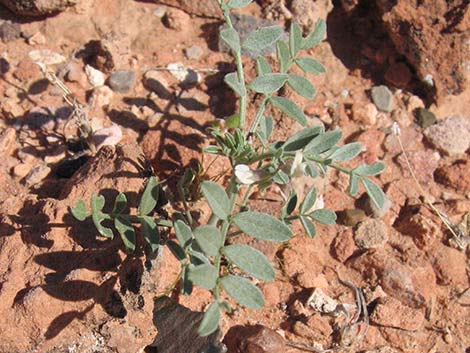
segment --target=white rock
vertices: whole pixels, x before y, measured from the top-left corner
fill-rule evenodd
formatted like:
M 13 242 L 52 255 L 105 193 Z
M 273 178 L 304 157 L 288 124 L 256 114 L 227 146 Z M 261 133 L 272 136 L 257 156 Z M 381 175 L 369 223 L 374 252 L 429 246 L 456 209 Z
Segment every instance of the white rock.
M 330 313 L 334 312 L 338 304 L 338 302 L 324 293 L 320 288 L 316 288 L 312 293 L 307 302 L 308 306 L 309 305 L 317 311 L 323 313 Z
M 86 65 L 85 70 L 89 83 L 94 87 L 96 87 L 103 86 L 105 82 L 106 78 L 104 73 L 100 71 L 89 65 Z
M 36 62 L 41 63 L 47 65 L 52 65 L 59 64 L 65 62 L 66 58 L 63 56 L 59 54 L 48 49 L 41 49 L 39 50 L 33 50 L 28 53 L 29 56 L 33 62 Z

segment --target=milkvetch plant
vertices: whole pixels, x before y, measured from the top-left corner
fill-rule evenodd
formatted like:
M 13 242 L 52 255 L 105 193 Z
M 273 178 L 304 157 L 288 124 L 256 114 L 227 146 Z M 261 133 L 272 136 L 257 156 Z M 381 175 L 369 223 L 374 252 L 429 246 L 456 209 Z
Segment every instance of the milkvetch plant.
M 261 190 L 272 184 L 287 185 L 296 177 L 316 177 L 326 174 L 329 167 L 349 175 L 349 193 L 355 197 L 361 184 L 377 208 L 383 207 L 385 197 L 380 187 L 369 178 L 382 172 L 385 166 L 381 161 L 348 169 L 337 163 L 351 160 L 361 153 L 363 147 L 357 142 L 339 146 L 342 135 L 340 130 L 327 131 L 321 126 L 307 126 L 307 118 L 300 107 L 291 100 L 278 94 L 279 90 L 286 85 L 305 98 L 312 99 L 317 91 L 307 78 L 290 72 L 294 65 L 306 74 L 320 75 L 326 71 L 320 62 L 302 53 L 320 43 L 326 35 L 326 23 L 322 20 L 318 21 L 313 31 L 304 38 L 297 23 L 292 23 L 288 40 L 283 40 L 283 29 L 278 26 L 264 27 L 250 33 L 243 42 L 231 22 L 230 11 L 248 5 L 252 0 L 218 0 L 227 25 L 220 33 L 221 38 L 230 49 L 234 57 L 237 71 L 226 75 L 224 81 L 240 99 L 239 112 L 227 120 L 228 130 L 212 129 L 214 144 L 207 147 L 204 152 L 226 157 L 230 166 L 228 182 L 222 185 L 211 180 L 200 181 L 192 170 L 186 170 L 178 183 L 178 196 L 185 209 L 184 213 L 174 213 L 172 221 L 155 217 L 154 212 L 160 190 L 157 178 L 149 178 L 136 215 L 124 214 L 126 199 L 122 193 L 116 197 L 113 211 L 109 214 L 103 213 L 104 196 L 92 195 L 89 213 L 84 202 L 80 201 L 70 210 L 79 221 L 90 217 L 101 235 L 110 238 L 114 236 L 113 230 L 103 225 L 103 221 L 112 221 L 128 252 L 135 251 L 137 233 L 134 226 L 140 223 L 139 232 L 147 242 L 151 253 L 163 245 L 168 246 L 181 265 L 181 289 L 184 294 L 190 295 L 194 285 L 210 290 L 214 299 L 207 309 L 198 330 L 203 337 L 217 330 L 221 311 L 231 311 L 229 304 L 223 299 L 222 290 L 240 304 L 249 308 L 258 309 L 264 306 L 263 294 L 251 280 L 272 281 L 276 274 L 268 258 L 260 251 L 247 245 L 235 244 L 228 245 L 227 238 L 243 233 L 256 239 L 275 242 L 286 242 L 292 238 L 291 223 L 298 219 L 309 237 L 316 236 L 315 222 L 330 225 L 336 224 L 336 213 L 324 208 L 322 199 L 315 189 L 310 190 L 301 201 L 295 191 L 289 194 L 278 218 L 248 209 L 247 202 L 255 186 Z M 271 136 L 275 126 L 272 118 L 265 116 L 267 106 L 273 107 L 305 127 L 284 141 L 272 141 Z M 272 45 L 277 45 L 277 66 L 273 68 L 263 56 L 256 57 L 257 76 L 247 83 L 242 62 L 242 50 L 258 52 Z M 198 224 L 192 219 L 189 201 L 202 195 L 213 213 L 206 224 Z M 250 91 L 262 96 L 254 118 L 247 118 L 248 95 Z M 177 240 L 160 238 L 160 227 L 172 228 Z

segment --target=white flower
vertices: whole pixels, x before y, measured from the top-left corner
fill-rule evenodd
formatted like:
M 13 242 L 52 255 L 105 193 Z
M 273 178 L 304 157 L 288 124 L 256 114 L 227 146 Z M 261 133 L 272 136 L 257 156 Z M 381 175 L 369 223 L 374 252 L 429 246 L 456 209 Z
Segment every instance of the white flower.
M 324 200 L 323 195 L 319 195 L 316 200 L 311 210 L 312 211 L 318 210 L 319 209 L 323 209 L 325 205 L 324 204 Z
M 238 180 L 241 184 L 250 185 L 257 182 L 261 180 L 264 175 L 264 173 L 263 172 L 258 170 L 254 171 L 251 170 L 248 165 L 242 164 L 240 164 L 235 167 L 235 174 Z
M 306 165 L 303 161 L 303 154 L 300 150 L 295 153 L 295 157 L 293 162 L 291 166 L 290 175 L 294 177 L 300 177 L 304 175 L 305 175 L 305 171 Z
M 400 136 L 401 135 L 401 131 L 399 126 L 397 122 L 394 122 L 391 127 L 391 129 L 392 133 L 396 136 Z

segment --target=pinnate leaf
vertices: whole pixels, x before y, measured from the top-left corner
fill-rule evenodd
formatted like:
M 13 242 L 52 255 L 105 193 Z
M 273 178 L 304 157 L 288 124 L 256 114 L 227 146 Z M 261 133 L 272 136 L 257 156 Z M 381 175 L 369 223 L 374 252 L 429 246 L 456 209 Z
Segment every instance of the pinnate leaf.
M 233 219 L 233 223 L 243 232 L 255 238 L 262 240 L 276 241 L 281 242 L 289 240 L 292 236 L 292 232 L 289 227 L 279 220 L 267 214 L 256 212 L 243 212 L 236 215 Z
M 226 257 L 243 271 L 252 276 L 261 280 L 267 281 L 271 281 L 274 279 L 275 273 L 268 259 L 262 252 L 247 245 L 236 244 L 234 245 L 230 245 L 223 248 L 223 252 Z
M 270 100 L 271 104 L 278 109 L 301 124 L 305 126 L 307 123 L 307 119 L 305 115 L 301 109 L 293 102 L 287 98 L 283 97 L 271 97 Z
M 139 215 L 147 215 L 152 212 L 156 205 L 158 201 L 159 191 L 159 183 L 157 177 L 151 177 L 148 181 L 140 202 L 138 209 Z
M 244 278 L 239 276 L 230 275 L 220 279 L 220 282 L 225 291 L 234 299 L 240 304 L 249 308 L 256 309 L 261 309 L 264 305 L 264 300 L 262 292 L 253 284 L 248 280 Z
M 230 214 L 230 202 L 226 193 L 224 189 L 218 184 L 214 182 L 210 181 L 205 181 L 201 183 L 201 189 L 204 196 L 206 198 L 211 209 L 216 216 L 225 221 Z
M 277 25 L 272 25 L 274 26 L 263 27 L 255 31 L 250 33 L 243 43 L 243 47 L 248 50 L 253 51 L 260 51 L 271 45 L 277 41 L 282 35 L 283 31 L 281 27 Z
M 199 336 L 203 337 L 207 336 L 216 331 L 219 325 L 220 315 L 220 309 L 217 300 L 210 305 L 205 313 L 201 322 L 199 326 L 198 331 Z

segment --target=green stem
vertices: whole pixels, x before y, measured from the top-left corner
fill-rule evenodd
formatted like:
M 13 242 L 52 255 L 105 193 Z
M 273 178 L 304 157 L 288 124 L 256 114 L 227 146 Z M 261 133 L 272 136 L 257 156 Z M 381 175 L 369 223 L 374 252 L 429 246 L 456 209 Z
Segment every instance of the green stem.
M 327 164 L 326 166 L 330 167 L 337 170 L 349 175 L 350 175 L 352 171 L 336 164 Z M 315 157 L 309 156 L 308 159 L 315 162 L 325 165 L 325 161 L 327 160 L 317 157 Z
M 237 70 L 237 74 L 239 82 L 243 87 L 245 93 L 240 96 L 240 122 L 239 124 L 244 134 L 246 121 L 246 116 L 247 98 L 245 81 L 243 65 L 242 60 L 242 56 L 241 51 L 233 52 L 235 59 L 236 66 Z M 219 5 L 224 15 L 224 19 L 228 27 L 234 29 L 234 27 L 230 17 L 229 9 L 222 6 L 222 2 L 219 0 Z
M 267 101 L 269 100 L 270 96 L 266 96 L 263 100 L 257 112 L 254 120 L 250 127 L 249 132 L 250 135 L 254 133 L 256 130 L 262 117 L 266 107 Z

